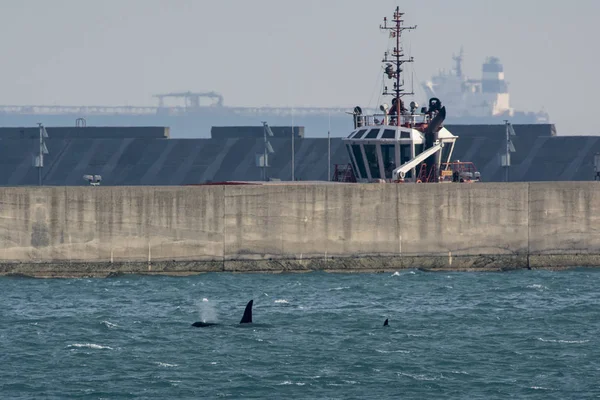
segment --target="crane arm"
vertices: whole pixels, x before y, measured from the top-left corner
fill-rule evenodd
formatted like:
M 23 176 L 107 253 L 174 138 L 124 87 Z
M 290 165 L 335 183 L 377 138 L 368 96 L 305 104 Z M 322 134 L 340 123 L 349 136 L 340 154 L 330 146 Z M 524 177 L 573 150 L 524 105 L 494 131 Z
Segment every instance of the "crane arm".
M 418 155 L 414 158 L 408 161 L 394 170 L 392 174 L 393 180 L 403 179 L 406 173 L 418 165 L 426 160 L 427 158 L 441 150 L 443 146 L 443 142 L 437 142 L 434 146 L 424 151 Z

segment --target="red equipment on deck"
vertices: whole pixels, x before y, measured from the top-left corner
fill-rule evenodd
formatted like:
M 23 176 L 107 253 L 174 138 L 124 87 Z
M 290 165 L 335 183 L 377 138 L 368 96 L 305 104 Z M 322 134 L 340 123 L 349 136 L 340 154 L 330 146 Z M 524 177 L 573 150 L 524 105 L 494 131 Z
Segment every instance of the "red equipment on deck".
M 352 168 L 351 164 L 334 164 L 334 173 L 331 181 L 338 182 L 349 182 L 356 183 L 357 181 Z

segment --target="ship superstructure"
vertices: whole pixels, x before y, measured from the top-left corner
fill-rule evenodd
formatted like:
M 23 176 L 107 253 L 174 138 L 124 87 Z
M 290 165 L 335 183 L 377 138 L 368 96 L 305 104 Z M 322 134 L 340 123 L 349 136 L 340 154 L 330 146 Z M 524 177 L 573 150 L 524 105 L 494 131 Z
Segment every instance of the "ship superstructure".
M 462 48 L 458 55 L 453 56 L 454 66 L 450 71 L 441 71 L 422 85 L 427 96 L 444 98 L 446 104 L 453 108 L 451 123 L 501 123 L 505 118 L 517 123 L 549 123 L 549 115 L 542 111 L 538 113 L 518 111 L 511 107 L 508 84 L 505 78 L 504 68 L 498 57 L 488 57 L 482 66 L 482 74 L 481 79 L 470 79 L 463 72 L 464 52 Z
M 479 180 L 479 175 L 471 163 L 451 163 L 451 157 L 457 137 L 442 125 L 446 116 L 446 109 L 437 97 L 430 97 L 427 107 L 421 107 L 413 100 L 407 108 L 403 100 L 404 96 L 415 95 L 404 91 L 403 64 L 414 61 L 413 57 L 405 58 L 401 42 L 402 32 L 417 28 L 404 26 L 403 14 L 397 7 L 391 20 L 384 19 L 381 29 L 389 32 L 393 45 L 393 49 L 385 53 L 382 61 L 384 65 L 384 77 L 391 81 L 392 87 L 385 85 L 382 95 L 391 97 L 391 105 L 385 104 L 380 105 L 380 114 L 364 114 L 360 106 L 355 107 L 353 113 L 354 129 L 344 141 L 348 152 L 355 178 L 359 182 L 425 182 L 456 181 L 473 178 Z

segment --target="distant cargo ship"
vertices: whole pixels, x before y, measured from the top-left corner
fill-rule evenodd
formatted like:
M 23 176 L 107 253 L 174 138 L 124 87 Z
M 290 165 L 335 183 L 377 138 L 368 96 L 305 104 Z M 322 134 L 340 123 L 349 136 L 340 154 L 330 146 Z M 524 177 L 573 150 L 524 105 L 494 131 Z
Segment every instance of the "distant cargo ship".
M 49 127 L 82 124 L 89 126 L 163 126 L 170 127 L 171 138 L 209 138 L 212 126 L 262 126 L 262 120 L 271 125 L 287 126 L 292 125 L 304 127 L 307 137 L 326 137 L 329 130 L 332 136 L 341 136 L 354 128 L 346 113 L 352 109 L 337 107 L 328 108 L 250 107 L 236 107 L 226 106 L 222 95 L 215 92 L 181 92 L 156 95 L 159 104 L 153 107 L 135 106 L 108 106 L 0 105 L 0 126 L 17 127 L 37 126 L 38 121 Z M 452 72 L 439 75 L 422 84 L 428 97 L 444 98 L 449 111 L 448 124 L 503 124 L 505 118 L 516 124 L 547 124 L 549 120 L 548 114 L 519 112 L 510 108 L 508 91 L 502 65 L 494 57 L 483 64 L 483 80 L 470 80 L 462 75 L 462 55 L 454 58 L 457 64 Z M 165 100 L 179 100 L 180 106 L 167 106 Z M 379 112 L 365 108 L 365 112 Z
M 513 123 L 522 124 L 547 124 L 551 122 L 549 116 L 545 111 L 535 112 L 515 111 L 510 105 L 510 96 L 505 78 L 503 66 L 497 57 L 489 57 L 482 66 L 482 80 L 470 79 L 464 75 L 462 66 L 464 55 L 462 48 L 459 55 L 453 57 L 455 64 L 453 69 L 448 72 L 443 71 L 422 84 L 427 96 L 443 98 L 452 112 L 447 122 L 453 124 L 502 124 L 504 120 L 509 120 Z

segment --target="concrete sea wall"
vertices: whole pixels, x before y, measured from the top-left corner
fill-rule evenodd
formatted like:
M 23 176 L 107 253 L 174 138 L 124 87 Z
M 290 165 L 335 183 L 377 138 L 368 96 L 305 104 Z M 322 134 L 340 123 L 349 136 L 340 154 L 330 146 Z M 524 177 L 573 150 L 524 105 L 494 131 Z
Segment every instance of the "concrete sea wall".
M 558 268 L 600 265 L 600 185 L 593 182 L 553 182 L 549 183 L 508 183 L 395 185 L 389 184 L 288 184 L 257 186 L 143 187 L 24 187 L 0 189 L 0 275 L 23 275 L 44 277 L 107 276 L 117 273 L 188 274 L 217 271 L 269 272 L 323 270 L 334 271 L 387 271 L 408 268 L 435 270 L 474 270 L 489 271 L 524 268 Z

